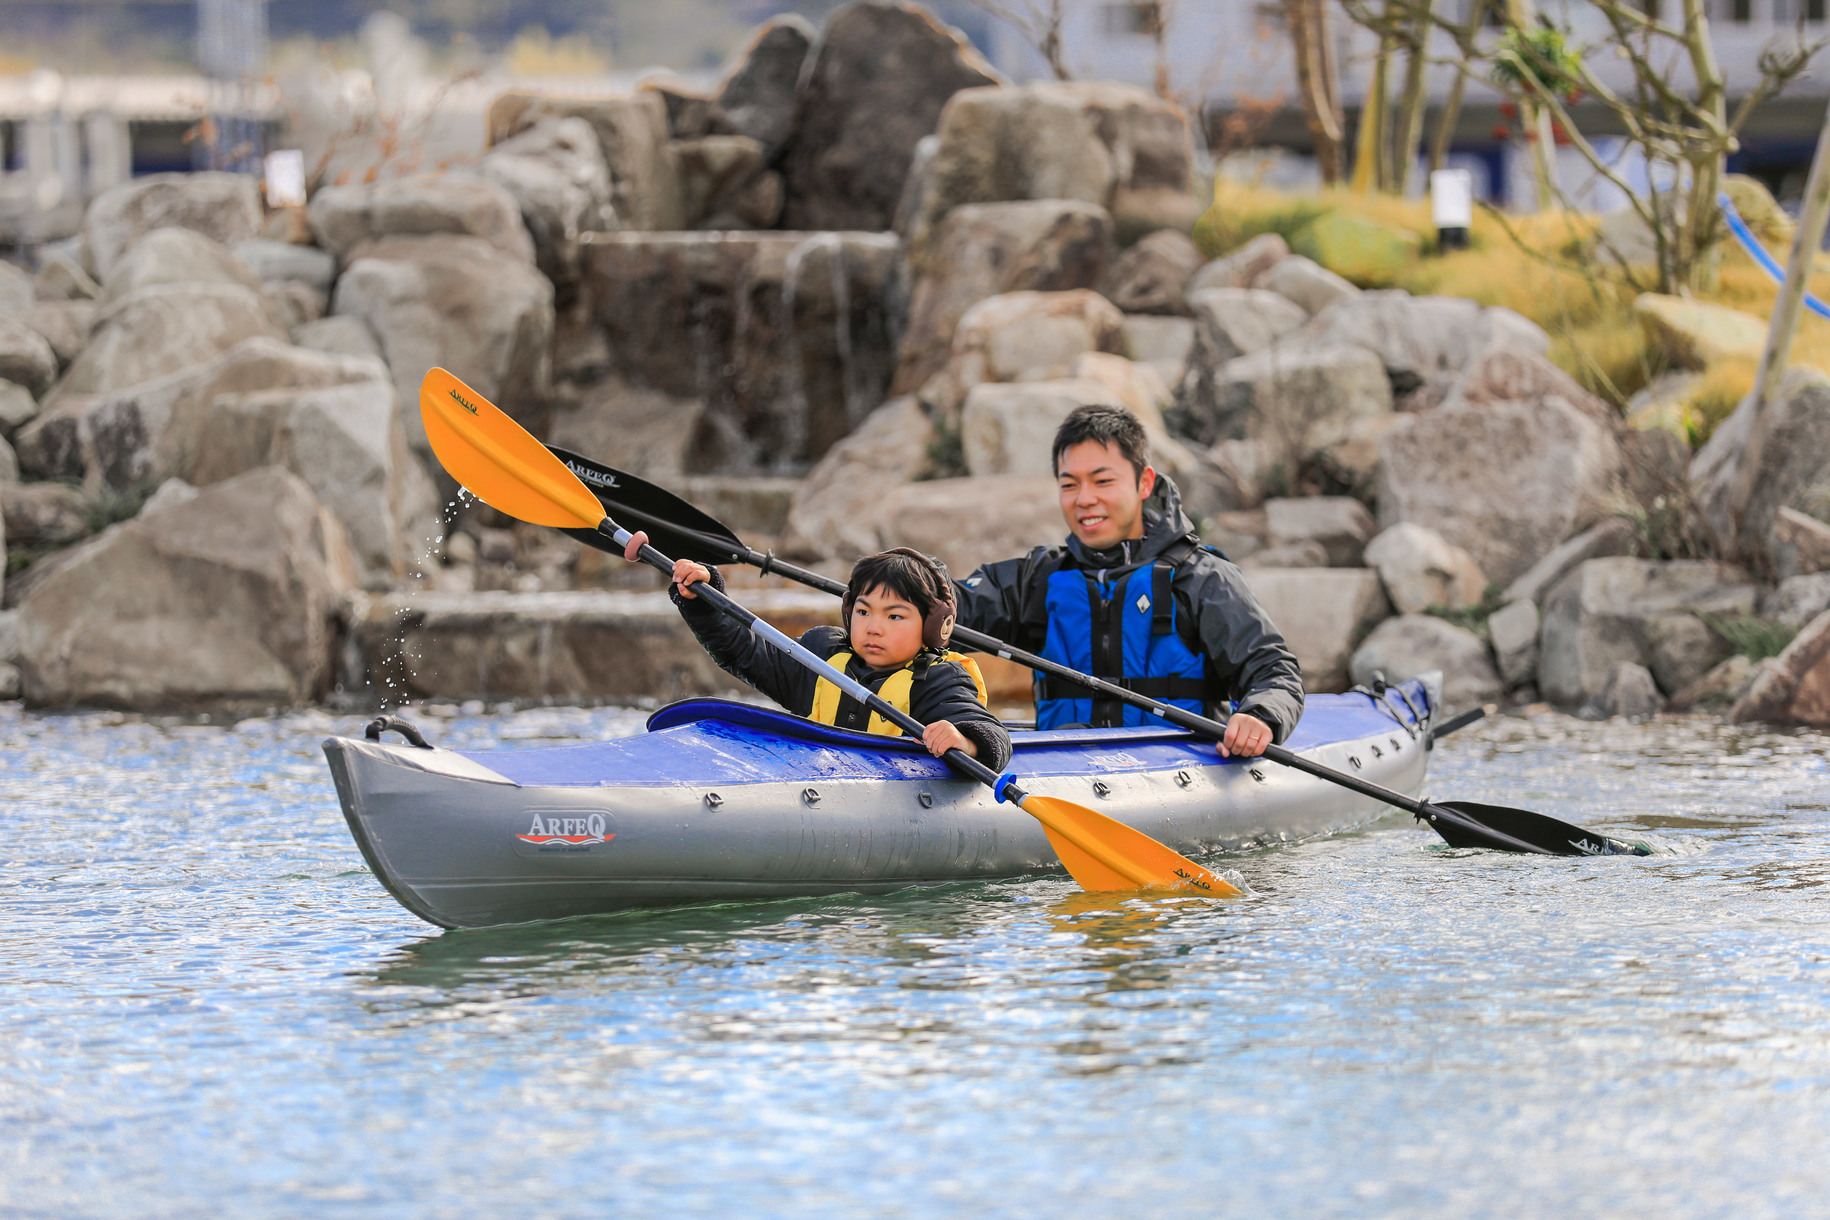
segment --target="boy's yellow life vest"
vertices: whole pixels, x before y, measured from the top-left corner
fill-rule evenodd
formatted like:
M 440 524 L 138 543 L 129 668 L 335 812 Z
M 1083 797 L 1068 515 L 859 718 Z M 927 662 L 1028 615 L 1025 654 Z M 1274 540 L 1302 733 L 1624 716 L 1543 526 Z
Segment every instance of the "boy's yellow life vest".
M 915 661 L 921 659 L 919 655 L 885 680 L 876 693 L 899 711 L 909 713 Z M 828 679 L 821 677 L 817 683 L 809 718 L 816 722 L 828 725 L 835 725 L 843 692 Z M 959 664 L 972 679 L 980 703 L 989 705 L 984 681 L 976 662 L 964 655 L 949 650 L 939 658 Z M 867 731 L 872 734 L 895 736 L 903 736 L 903 730 L 872 711 Z M 843 672 L 852 659 L 852 653 L 840 651 L 827 658 L 829 664 Z

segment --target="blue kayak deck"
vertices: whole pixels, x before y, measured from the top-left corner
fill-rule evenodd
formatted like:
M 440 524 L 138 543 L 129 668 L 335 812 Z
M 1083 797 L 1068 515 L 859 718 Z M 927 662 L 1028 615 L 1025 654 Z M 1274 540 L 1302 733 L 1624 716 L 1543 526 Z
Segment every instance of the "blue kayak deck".
M 870 735 L 820 725 L 782 711 L 720 699 L 690 699 L 664 707 L 650 718 L 646 734 L 573 746 L 469 752 L 465 756 L 522 787 L 659 786 L 778 782 L 791 779 L 949 780 L 954 774 L 913 739 Z M 1171 727 L 1012 732 L 1015 755 L 1010 769 L 1022 776 L 1092 775 L 1220 764 L 1211 742 Z M 1310 696 L 1303 718 L 1286 746 L 1298 752 L 1336 743 L 1385 736 L 1398 748 L 1421 726 L 1397 690 L 1426 713 L 1429 700 L 1421 681 L 1400 683 L 1384 700 L 1360 693 Z

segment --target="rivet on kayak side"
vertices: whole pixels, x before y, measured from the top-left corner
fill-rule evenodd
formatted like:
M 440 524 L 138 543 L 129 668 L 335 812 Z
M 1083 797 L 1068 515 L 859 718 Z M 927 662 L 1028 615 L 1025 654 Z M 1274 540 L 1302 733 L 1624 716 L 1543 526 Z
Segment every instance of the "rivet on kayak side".
M 1175 779 L 1179 786 L 1186 788 L 1190 786 L 1193 782 L 1193 777 L 1185 770 L 1176 772 Z
M 1267 778 L 1264 772 L 1253 767 L 1249 772 L 1254 781 L 1261 783 L 1266 782 Z
M 1110 792 L 1110 787 L 1105 782 L 1096 779 L 1093 783 L 1094 792 L 1099 796 L 1103 798 L 1108 796 Z
M 922 807 L 929 808 L 933 807 L 934 798 L 932 793 L 924 790 L 918 794 L 918 800 Z
M 817 804 L 821 798 L 820 794 L 815 788 L 809 787 L 803 790 L 801 795 L 803 799 L 807 804 L 812 805 Z
M 1360 758 L 1356 755 L 1350 755 L 1348 760 L 1352 767 L 1356 770 L 1362 769 L 1362 763 Z
M 723 798 L 717 792 L 707 792 L 704 797 L 705 803 L 708 807 L 715 809 L 721 806 L 723 802 Z

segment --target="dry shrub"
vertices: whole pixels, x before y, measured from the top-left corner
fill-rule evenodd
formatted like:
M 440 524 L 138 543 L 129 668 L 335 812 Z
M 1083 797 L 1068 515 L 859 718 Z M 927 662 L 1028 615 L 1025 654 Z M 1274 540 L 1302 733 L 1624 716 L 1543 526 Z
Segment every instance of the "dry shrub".
M 1551 335 L 1550 358 L 1595 394 L 1618 408 L 1666 368 L 1663 353 L 1649 341 L 1630 308 L 1636 292 L 1621 272 L 1585 255 L 1599 222 L 1595 216 L 1556 211 L 1514 217 L 1477 209 L 1470 231 L 1470 249 L 1437 255 L 1427 200 L 1357 194 L 1343 187 L 1295 195 L 1223 178 L 1215 185 L 1215 203 L 1195 229 L 1196 240 L 1210 257 L 1219 257 L 1260 234 L 1272 232 L 1296 240 L 1320 217 L 1338 211 L 1422 236 L 1425 255 L 1392 283 L 1413 293 L 1453 295 L 1515 310 Z M 1703 299 L 1762 317 L 1769 316 L 1777 298 L 1777 284 L 1733 241 L 1725 243 L 1715 283 Z M 1728 360 L 1713 368 L 1691 401 L 1699 444 L 1752 386 L 1752 362 Z M 1830 321 L 1807 312 L 1792 353 L 1792 363 L 1830 372 Z M 1785 261 L 1783 218 L 1759 214 L 1756 230 L 1776 260 Z M 1819 255 L 1810 288 L 1821 299 L 1830 301 L 1830 256 Z
M 1722 359 L 1712 363 L 1705 371 L 1702 382 L 1688 397 L 1687 404 L 1692 446 L 1701 445 L 1752 390 L 1758 365 L 1758 360 L 1736 357 Z

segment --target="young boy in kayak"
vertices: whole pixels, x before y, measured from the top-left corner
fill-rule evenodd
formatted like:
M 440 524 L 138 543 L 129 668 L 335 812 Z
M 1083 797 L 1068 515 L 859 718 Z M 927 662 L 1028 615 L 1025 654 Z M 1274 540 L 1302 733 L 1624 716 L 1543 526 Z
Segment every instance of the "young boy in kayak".
M 1002 771 L 1012 754 L 1008 732 L 985 705 L 984 684 L 973 661 L 946 649 L 956 613 L 953 586 L 940 562 L 904 547 L 859 559 L 853 569 L 841 610 L 849 627 L 818 626 L 805 633 L 798 642 L 924 725 L 923 744 L 937 757 L 956 747 L 995 771 Z M 724 582 L 717 569 L 680 559 L 675 565 L 669 593 L 696 637 L 719 666 L 799 715 L 840 727 L 898 736 L 902 731 L 694 595 L 691 585 L 705 580 L 722 591 Z M 646 533 L 637 533 L 627 546 L 633 556 L 647 540 Z

